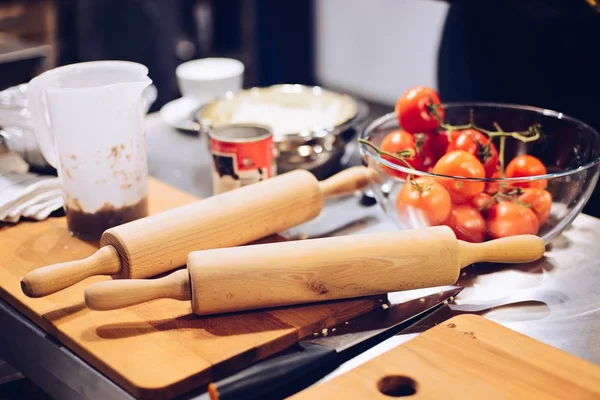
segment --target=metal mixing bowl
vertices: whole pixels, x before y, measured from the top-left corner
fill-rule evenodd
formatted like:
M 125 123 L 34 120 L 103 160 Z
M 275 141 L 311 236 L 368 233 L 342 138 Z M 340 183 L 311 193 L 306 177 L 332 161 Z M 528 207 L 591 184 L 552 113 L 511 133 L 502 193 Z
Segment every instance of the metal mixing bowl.
M 261 120 L 260 116 L 251 120 L 232 120 L 233 111 L 244 101 L 256 101 L 277 105 L 302 104 L 306 107 L 326 107 L 337 101 L 340 105 L 339 115 L 332 115 L 333 126 L 307 127 L 299 131 L 273 132 L 277 151 L 277 166 L 279 174 L 296 169 L 308 169 L 321 179 L 338 170 L 345 156 L 351 151 L 349 144 L 356 137 L 359 126 L 368 116 L 368 106 L 364 103 L 344 94 L 329 91 L 317 86 L 289 85 L 277 85 L 266 88 L 254 88 L 235 93 L 228 93 L 223 97 L 205 105 L 196 112 L 195 118 L 199 125 L 200 134 L 206 133 L 213 128 L 233 123 L 256 123 L 268 125 L 268 121 Z

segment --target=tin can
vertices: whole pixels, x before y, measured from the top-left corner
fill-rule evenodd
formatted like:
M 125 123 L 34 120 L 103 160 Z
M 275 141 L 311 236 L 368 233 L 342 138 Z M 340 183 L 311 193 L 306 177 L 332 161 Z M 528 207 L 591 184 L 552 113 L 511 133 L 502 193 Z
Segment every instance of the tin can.
M 250 124 L 233 124 L 211 130 L 208 134 L 210 139 L 210 149 L 212 157 L 212 168 L 213 194 L 218 194 L 264 180 L 276 175 L 275 151 L 272 131 L 266 126 Z

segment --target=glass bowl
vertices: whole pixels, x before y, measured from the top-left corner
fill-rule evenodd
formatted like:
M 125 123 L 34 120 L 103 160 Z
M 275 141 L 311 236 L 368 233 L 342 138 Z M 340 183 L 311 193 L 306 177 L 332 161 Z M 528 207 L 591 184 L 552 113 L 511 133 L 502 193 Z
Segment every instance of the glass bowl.
M 395 175 L 402 175 L 439 183 L 445 187 L 452 185 L 460 188 L 466 185 L 481 187 L 483 182 L 486 189 L 502 187 L 508 195 L 496 197 L 492 204 L 498 204 L 507 201 L 535 209 L 532 205 L 518 201 L 523 189 L 517 187 L 542 186 L 551 196 L 550 215 L 538 216 L 538 234 L 547 244 L 560 234 L 582 210 L 593 191 L 598 178 L 600 159 L 600 135 L 592 128 L 580 121 L 558 112 L 529 106 L 487 103 L 444 103 L 445 123 L 455 126 L 473 123 L 479 128 L 496 131 L 494 123 L 498 123 L 504 132 L 525 131 L 535 124 L 540 124 L 542 133 L 538 140 L 526 143 L 513 138 L 507 138 L 504 156 L 506 165 L 517 155 L 528 154 L 539 158 L 546 167 L 548 174 L 524 178 L 490 178 L 480 179 L 441 175 L 416 170 L 399 165 L 381 157 L 375 149 L 363 143 L 358 146 L 365 162 L 375 173 L 371 187 L 378 202 L 386 213 L 401 230 L 436 225 L 451 225 L 459 238 L 467 240 L 473 237 L 462 233 L 460 224 L 449 222 L 452 211 L 443 222 L 433 217 L 440 209 L 433 203 L 428 210 L 405 203 L 405 195 L 400 195 L 407 181 Z M 386 134 L 399 127 L 395 113 L 390 113 L 373 121 L 365 127 L 360 137 L 379 147 Z M 498 225 L 498 218 L 493 223 L 490 214 L 498 215 L 498 210 L 491 211 L 493 207 L 484 207 L 481 214 L 485 222 L 483 236 L 477 236 L 472 241 L 488 240 L 495 237 L 521 233 L 507 225 Z M 499 138 L 494 138 L 493 142 L 499 149 Z M 453 199 L 452 208 L 460 206 Z M 463 200 L 467 205 L 472 200 Z M 509 227 L 504 230 L 498 226 Z

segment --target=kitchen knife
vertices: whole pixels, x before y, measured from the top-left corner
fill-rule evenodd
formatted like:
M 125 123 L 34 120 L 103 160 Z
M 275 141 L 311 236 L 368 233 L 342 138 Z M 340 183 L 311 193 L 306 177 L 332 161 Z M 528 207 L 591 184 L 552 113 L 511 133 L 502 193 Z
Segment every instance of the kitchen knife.
M 401 331 L 397 335 L 416 334 L 423 332 L 456 316 L 464 314 L 474 314 L 483 315 L 487 312 L 505 307 L 509 307 L 521 304 L 531 305 L 532 304 L 549 306 L 563 303 L 568 300 L 563 293 L 551 290 L 540 290 L 536 288 L 521 290 L 496 299 L 481 301 L 474 301 L 469 298 L 467 304 L 461 304 L 453 303 L 439 308 L 423 317 Z
M 229 400 L 263 398 L 266 394 L 292 385 L 320 367 L 340 365 L 349 356 L 344 356 L 370 339 L 376 338 L 381 341 L 446 304 L 462 290 L 462 288 L 453 288 L 435 294 L 401 303 L 382 307 L 376 311 L 363 315 L 333 329 L 318 334 L 318 337 L 308 338 L 298 343 L 301 350 L 290 354 L 278 355 L 260 362 L 218 382 L 209 384 L 207 398 L 214 400 Z

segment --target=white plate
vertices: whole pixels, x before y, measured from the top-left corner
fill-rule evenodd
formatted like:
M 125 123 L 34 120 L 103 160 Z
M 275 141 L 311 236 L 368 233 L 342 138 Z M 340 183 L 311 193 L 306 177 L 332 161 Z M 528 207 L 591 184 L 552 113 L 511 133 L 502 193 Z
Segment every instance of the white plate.
M 197 131 L 198 127 L 194 120 L 194 112 L 203 105 L 203 103 L 189 98 L 182 97 L 165 104 L 160 111 L 160 116 L 162 120 L 172 127 L 183 130 L 190 131 Z

